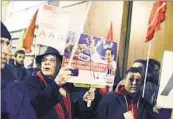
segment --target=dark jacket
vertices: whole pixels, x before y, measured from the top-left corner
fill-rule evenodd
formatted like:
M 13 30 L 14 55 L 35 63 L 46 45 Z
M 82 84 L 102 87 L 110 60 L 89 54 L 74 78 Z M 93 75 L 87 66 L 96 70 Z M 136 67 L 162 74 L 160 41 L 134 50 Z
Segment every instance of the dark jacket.
M 124 118 L 123 114 L 128 111 L 126 103 L 124 96 L 120 95 L 119 96 L 116 92 L 112 92 L 108 94 L 101 100 L 101 101 L 97 109 L 97 119 L 124 119 Z M 141 99 L 140 98 L 139 104 L 139 108 L 137 110 L 137 115 L 138 113 L 137 117 L 139 117 L 136 119 L 154 119 L 152 115 L 153 111 L 152 113 L 152 108 L 145 100 Z
M 24 79 L 28 74 L 26 68 L 24 66 L 20 66 L 12 64 L 9 64 L 9 65 L 11 68 L 13 74 L 17 80 L 24 80 Z
M 97 111 L 97 119 L 125 119 L 124 117 L 124 113 L 129 112 L 127 111 L 133 110 L 133 116 L 137 119 L 154 119 L 153 114 L 153 107 L 146 101 L 140 97 L 140 93 L 134 96 L 130 95 L 127 94 L 124 88 L 124 86 L 120 85 L 118 85 L 116 92 L 113 92 L 109 93 L 103 97 L 98 106 Z M 119 91 L 120 90 L 122 91 Z
M 9 68 L 7 64 L 6 67 L 2 70 L 1 71 L 1 106 L 1 115 L 2 119 L 36 119 L 36 116 L 35 111 L 32 106 L 29 100 L 28 94 L 27 91 L 26 85 L 19 80 L 15 80 L 15 77 L 13 76 L 11 71 L 10 70 L 10 66 Z
M 156 104 L 156 101 L 159 88 L 157 85 L 151 82 L 147 81 L 146 84 L 144 96 L 144 99 L 147 101 L 153 106 Z
M 27 68 L 27 76 L 36 76 L 36 74 L 39 69 L 38 68 L 34 68 L 30 67 L 32 68 Z
M 29 90 L 29 96 L 32 104 L 36 112 L 38 119 L 58 119 L 58 117 L 54 109 L 54 106 L 59 102 L 60 102 L 61 97 L 60 96 L 59 89 L 60 87 L 54 82 L 53 81 L 48 83 L 49 84 L 45 87 L 44 83 L 36 76 L 29 76 L 24 80 L 27 85 L 27 86 Z
M 25 79 L 25 83 L 26 83 L 30 91 L 30 94 L 29 92 L 31 102 L 36 111 L 38 119 L 60 119 L 56 112 L 55 108 L 54 108 L 57 103 L 59 103 L 63 106 L 62 97 L 59 92 L 59 88 L 60 88 L 54 81 L 45 77 L 46 81 L 48 84 L 46 87 L 43 82 L 40 80 L 38 76 L 30 76 Z M 95 109 L 94 100 L 92 105 L 91 108 L 86 108 L 86 104 L 82 101 L 82 97 L 80 98 L 78 98 L 77 101 L 71 101 L 72 113 L 72 118 L 83 119 L 93 119 L 89 117 L 92 117 L 94 113 L 93 109 Z M 76 111 L 78 111 L 81 113 L 76 113 Z M 75 103 L 72 103 L 73 102 Z
M 159 113 L 154 112 L 156 113 L 154 113 L 155 119 L 171 119 L 171 115 L 172 109 L 161 108 L 160 110 L 159 108 Z
M 87 103 L 83 101 L 83 97 L 84 95 L 88 90 L 88 88 L 83 88 L 77 87 L 79 88 L 74 88 L 76 89 L 72 91 L 74 92 L 71 92 L 72 97 L 73 113 L 73 117 L 76 119 L 96 119 L 96 112 L 95 114 L 97 107 L 97 106 L 101 98 L 101 95 L 99 90 L 97 88 L 95 91 L 95 99 L 91 102 L 91 106 L 87 108 Z

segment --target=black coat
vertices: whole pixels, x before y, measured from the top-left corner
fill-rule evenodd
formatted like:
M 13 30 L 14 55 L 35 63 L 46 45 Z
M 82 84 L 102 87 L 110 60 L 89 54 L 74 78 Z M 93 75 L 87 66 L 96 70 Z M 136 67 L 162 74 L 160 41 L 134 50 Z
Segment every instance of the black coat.
M 22 81 L 18 80 L 16 80 L 7 64 L 6 67 L 2 70 L 1 71 L 1 107 L 1 118 L 4 119 L 36 119 L 36 116 L 35 111 L 32 106 L 29 99 L 27 90 L 26 86 Z
M 17 66 L 13 64 L 7 64 L 9 65 L 11 69 L 13 74 L 17 80 L 24 80 L 24 79 L 28 74 L 26 68 L 23 66 Z
M 58 102 L 59 102 L 61 97 L 60 96 L 59 89 L 60 87 L 54 82 L 49 83 L 48 86 L 45 87 L 45 86 L 40 79 L 36 76 L 30 76 L 25 79 L 25 83 L 26 83 L 29 90 L 29 94 L 31 102 L 36 112 L 38 119 L 58 119 L 58 118 L 54 109 L 53 108 L 57 103 Z
M 54 81 L 50 80 L 46 80 L 48 84 L 48 86 L 45 86 L 38 76 L 30 76 L 25 79 L 25 83 L 26 83 L 30 91 L 29 93 L 31 102 L 36 111 L 38 119 L 59 119 L 59 118 L 55 111 L 54 107 L 57 103 L 61 101 L 61 96 L 59 92 L 59 88 L 60 88 Z M 96 103 L 98 101 L 94 101 L 93 100 L 92 105 L 90 108 L 86 108 L 86 103 L 82 101 L 82 97 L 80 97 L 76 100 L 78 101 L 71 101 L 72 109 L 72 115 L 73 119 L 92 119 L 92 118 L 94 115 L 94 109 L 96 109 Z M 72 94 L 76 94 L 79 92 L 75 92 Z M 71 99 L 73 99 L 72 97 Z
M 83 101 L 83 96 L 88 89 L 86 88 L 79 88 L 81 87 L 77 88 L 75 87 L 73 91 L 74 92 L 71 92 L 72 101 L 73 109 L 73 111 L 74 109 L 73 114 L 76 119 L 96 119 L 96 112 L 95 114 L 97 107 L 97 106 L 101 98 L 101 95 L 98 89 L 97 91 L 96 89 L 95 94 L 95 98 L 92 102 L 90 107 L 88 108 L 86 107 L 87 103 Z
M 127 106 L 124 96 L 120 95 L 115 92 L 110 92 L 112 93 L 109 93 L 103 97 L 98 106 L 97 111 L 97 119 L 124 119 L 123 113 L 127 112 Z M 153 114 L 153 110 L 151 109 L 153 109 L 151 105 L 149 103 L 142 99 L 140 99 L 139 104 L 139 108 L 137 110 L 138 114 L 137 118 L 140 119 L 154 119 Z

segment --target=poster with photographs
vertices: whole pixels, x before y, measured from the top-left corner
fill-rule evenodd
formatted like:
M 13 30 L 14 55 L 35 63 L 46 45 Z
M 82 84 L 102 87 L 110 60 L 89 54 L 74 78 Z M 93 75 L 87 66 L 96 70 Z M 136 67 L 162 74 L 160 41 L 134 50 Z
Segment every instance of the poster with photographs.
M 71 64 L 74 69 L 72 72 L 74 77 L 67 81 L 69 82 L 76 83 L 88 84 L 107 85 L 112 85 L 114 80 L 115 73 L 116 67 L 117 45 L 118 44 L 114 42 L 106 39 L 89 36 L 85 34 L 81 34 L 74 57 L 73 58 L 72 64 Z M 71 54 L 74 44 L 74 42 L 69 39 L 68 41 L 67 39 L 65 50 L 64 52 L 63 67 L 68 65 L 69 60 L 71 56 Z

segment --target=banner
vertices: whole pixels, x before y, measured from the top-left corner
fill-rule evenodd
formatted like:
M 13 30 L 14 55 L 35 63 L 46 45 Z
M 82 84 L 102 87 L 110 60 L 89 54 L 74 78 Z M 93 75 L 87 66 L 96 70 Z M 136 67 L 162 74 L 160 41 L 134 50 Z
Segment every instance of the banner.
M 173 110 L 173 51 L 166 51 L 165 50 L 163 59 L 162 64 L 162 69 L 160 83 L 159 92 L 157 100 L 157 105 L 158 107 L 167 108 L 172 108 Z
M 81 34 L 79 42 L 76 50 L 75 55 L 72 62 L 72 67 L 76 70 L 73 70 L 74 77 L 67 82 L 69 82 L 85 84 L 89 84 L 106 85 L 112 85 L 114 80 L 115 73 L 116 67 L 116 61 L 117 45 L 115 42 L 104 39 L 99 38 L 90 36 L 83 34 Z M 71 51 L 74 45 L 74 42 L 69 39 L 66 43 L 66 47 L 64 53 L 63 66 L 69 65 L 68 64 L 69 60 L 71 56 Z
M 38 17 L 38 30 L 36 43 L 39 44 L 53 47 L 59 51 L 61 55 L 62 54 L 63 54 L 64 49 L 66 41 L 67 33 L 69 26 L 69 17 L 67 13 L 62 9 L 54 6 L 48 5 L 43 5 L 43 6 L 39 8 Z
M 83 21 L 83 16 L 85 13 L 87 5 L 88 4 L 84 3 L 79 6 L 76 6 L 64 8 L 60 8 L 53 6 L 49 5 L 45 5 L 39 8 L 38 17 L 37 16 L 38 24 L 37 22 L 39 29 L 38 28 L 37 39 L 37 44 L 40 44 L 54 47 L 55 48 L 62 54 L 63 54 L 65 42 L 70 39 L 72 41 L 75 43 L 78 31 L 79 33 L 80 23 L 82 19 Z M 56 36 L 55 34 L 56 32 Z

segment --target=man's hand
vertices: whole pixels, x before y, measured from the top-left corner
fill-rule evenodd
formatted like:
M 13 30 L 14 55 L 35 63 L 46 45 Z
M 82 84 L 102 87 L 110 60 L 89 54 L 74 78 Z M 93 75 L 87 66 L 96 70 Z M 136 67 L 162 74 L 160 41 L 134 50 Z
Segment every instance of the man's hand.
M 83 99 L 85 102 L 92 102 L 95 98 L 95 92 L 94 91 L 96 90 L 90 90 L 88 91 L 84 94 Z
M 55 77 L 55 82 L 60 86 L 65 84 L 67 80 L 71 77 L 72 73 L 70 68 L 61 68 L 61 69 L 58 74 L 56 78 Z

